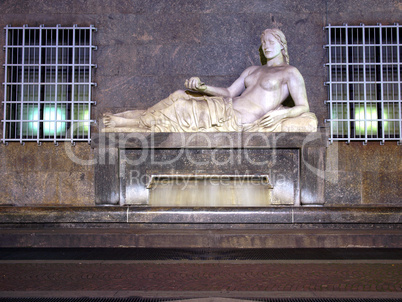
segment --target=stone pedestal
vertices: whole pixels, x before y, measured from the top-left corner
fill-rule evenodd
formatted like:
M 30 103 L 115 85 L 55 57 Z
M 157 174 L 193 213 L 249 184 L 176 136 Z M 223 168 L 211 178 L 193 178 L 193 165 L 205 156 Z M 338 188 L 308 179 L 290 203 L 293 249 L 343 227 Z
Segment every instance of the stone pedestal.
M 245 133 L 101 133 L 93 138 L 92 145 L 97 151 L 96 180 L 96 204 L 181 207 L 181 206 L 204 207 L 234 206 L 239 207 L 284 205 L 295 206 L 324 204 L 324 183 L 326 136 L 322 132 L 304 133 Z M 198 204 L 194 196 L 189 195 L 188 201 L 177 202 L 179 198 L 170 201 L 172 194 L 162 194 L 158 191 L 163 186 L 150 187 L 151 178 L 165 177 L 164 187 L 165 193 L 169 178 L 173 188 L 182 185 L 182 194 L 189 184 L 204 194 L 209 190 L 218 190 L 214 201 L 209 197 L 200 199 Z M 240 193 L 220 194 L 227 189 L 226 185 L 234 187 L 233 178 L 243 185 L 253 186 L 250 180 L 254 181 L 256 191 L 261 189 L 255 180 L 264 178 L 270 186 L 261 198 L 252 197 L 248 198 L 240 197 Z M 193 178 L 198 178 L 198 182 L 191 182 Z M 204 184 L 199 181 L 200 177 L 204 180 Z M 212 181 L 216 186 L 211 189 Z M 209 183 L 203 188 L 207 179 Z

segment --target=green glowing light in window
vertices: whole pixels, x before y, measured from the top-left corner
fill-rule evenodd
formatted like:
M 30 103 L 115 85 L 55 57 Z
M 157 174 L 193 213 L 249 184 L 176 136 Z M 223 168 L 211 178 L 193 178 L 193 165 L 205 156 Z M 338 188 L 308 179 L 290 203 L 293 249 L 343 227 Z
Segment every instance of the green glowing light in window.
M 67 109 L 58 107 L 56 111 L 56 109 L 54 105 L 46 105 L 44 106 L 43 115 L 43 135 L 46 136 L 53 136 L 56 132 L 56 136 L 60 136 L 62 134 L 66 132 L 66 122 L 57 122 L 55 121 L 65 120 L 66 118 L 66 110 Z
M 39 125 L 39 111 L 37 106 L 33 107 L 24 106 L 23 109 L 23 114 L 22 119 L 24 120 L 28 120 L 37 121 L 35 122 L 22 122 L 22 135 L 26 137 L 36 137 Z M 18 107 L 17 114 L 18 118 L 20 115 L 20 107 Z M 17 131 L 19 134 L 20 130 L 20 126 L 18 123 Z
M 74 119 L 77 120 L 83 121 L 88 120 L 90 120 L 90 112 L 88 106 L 89 105 L 81 105 L 83 106 L 78 108 L 80 109 L 74 112 Z M 90 126 L 90 122 L 79 122 L 75 124 L 74 133 L 76 135 L 86 135 L 88 132 Z
M 333 104 L 332 111 L 332 119 L 347 120 L 348 116 L 347 113 L 347 104 Z M 348 131 L 348 122 L 346 121 L 333 121 L 332 124 L 333 134 L 336 135 L 347 135 Z
M 387 119 L 398 119 L 400 115 L 399 116 L 399 112 L 398 108 L 391 105 L 392 106 L 384 106 L 384 114 L 383 112 L 385 122 L 383 122 L 385 134 L 394 134 L 399 133 L 399 122 L 395 121 L 387 121 Z
M 365 135 L 365 125 L 367 128 L 367 135 L 377 135 L 378 127 L 378 121 L 373 121 L 371 120 L 376 120 L 378 119 L 377 108 L 375 104 L 367 104 L 366 107 L 366 115 L 365 113 L 365 109 L 364 105 L 357 104 L 356 106 L 355 104 L 355 117 L 356 121 L 355 126 L 355 131 L 356 135 Z

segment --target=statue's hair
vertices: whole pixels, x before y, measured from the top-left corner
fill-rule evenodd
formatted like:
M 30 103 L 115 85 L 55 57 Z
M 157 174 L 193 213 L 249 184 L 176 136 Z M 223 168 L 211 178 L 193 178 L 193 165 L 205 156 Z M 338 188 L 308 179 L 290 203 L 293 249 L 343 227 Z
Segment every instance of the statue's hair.
M 288 51 L 287 42 L 286 38 L 284 34 L 281 30 L 275 28 L 273 29 L 268 29 L 264 30 L 261 36 L 261 40 L 267 33 L 272 34 L 275 38 L 280 44 L 283 48 L 282 50 L 282 54 L 284 58 L 286 64 L 289 64 L 289 58 Z

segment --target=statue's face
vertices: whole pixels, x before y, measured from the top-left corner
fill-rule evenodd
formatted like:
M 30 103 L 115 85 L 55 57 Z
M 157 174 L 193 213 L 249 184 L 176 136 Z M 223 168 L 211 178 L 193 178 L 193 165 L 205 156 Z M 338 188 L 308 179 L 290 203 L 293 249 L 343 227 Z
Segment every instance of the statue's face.
M 265 56 L 268 60 L 270 60 L 280 55 L 283 48 L 281 45 L 274 36 L 270 33 L 266 33 L 262 38 L 261 42 L 262 44 L 262 49 Z

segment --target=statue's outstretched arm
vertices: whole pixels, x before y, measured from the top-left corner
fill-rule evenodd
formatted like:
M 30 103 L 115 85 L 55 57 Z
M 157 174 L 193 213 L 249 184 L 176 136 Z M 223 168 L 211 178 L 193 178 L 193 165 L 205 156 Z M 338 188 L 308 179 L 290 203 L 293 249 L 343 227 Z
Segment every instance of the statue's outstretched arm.
M 243 92 L 245 88 L 245 84 L 244 82 L 246 77 L 253 71 L 259 67 L 253 66 L 246 69 L 240 76 L 231 86 L 226 88 L 220 87 L 216 87 L 204 84 L 198 77 L 193 77 L 185 81 L 186 88 L 209 95 L 214 96 L 230 97 L 234 97 L 238 96 Z

